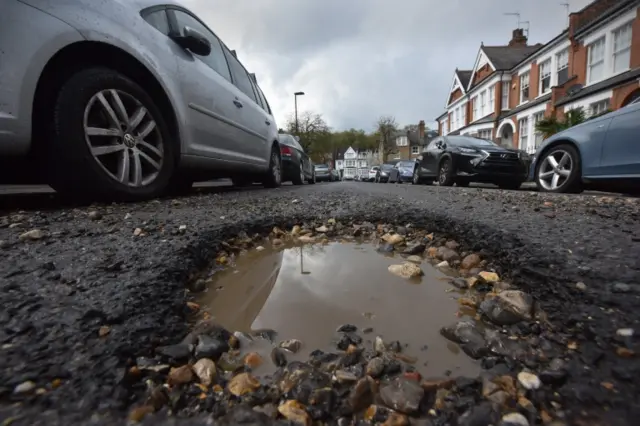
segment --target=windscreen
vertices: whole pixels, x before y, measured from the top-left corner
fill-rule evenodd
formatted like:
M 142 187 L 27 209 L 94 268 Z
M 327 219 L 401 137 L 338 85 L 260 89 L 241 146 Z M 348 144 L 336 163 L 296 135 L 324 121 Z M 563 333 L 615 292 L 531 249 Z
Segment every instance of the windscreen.
M 405 161 L 397 164 L 397 167 L 400 168 L 413 168 L 415 164 L 414 162 L 409 161 Z
M 316 167 L 314 168 L 319 169 L 328 169 L 328 166 L 324 164 L 318 164 L 314 166 Z
M 498 146 L 494 142 L 484 139 L 472 137 L 456 136 L 458 137 L 451 137 L 447 138 L 447 143 L 456 146 L 470 146 L 468 145 L 477 146 Z

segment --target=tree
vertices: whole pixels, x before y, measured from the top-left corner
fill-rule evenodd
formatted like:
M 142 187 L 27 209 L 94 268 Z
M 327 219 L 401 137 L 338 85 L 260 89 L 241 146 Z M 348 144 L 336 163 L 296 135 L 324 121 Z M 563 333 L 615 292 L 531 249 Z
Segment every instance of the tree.
M 387 159 L 387 155 L 397 150 L 393 139 L 394 133 L 397 133 L 398 125 L 394 116 L 387 115 L 385 116 L 381 116 L 377 121 L 375 125 L 381 152 L 383 157 L 383 161 Z
M 296 125 L 295 116 L 290 117 L 286 124 L 287 133 L 301 137 L 299 142 L 306 152 L 310 153 L 319 149 L 325 149 L 330 137 L 330 128 L 320 114 L 306 111 L 298 115 L 298 128 L 296 133 Z
M 562 119 L 558 119 L 555 115 L 542 119 L 537 122 L 535 127 L 537 132 L 541 133 L 545 139 L 557 133 L 584 122 L 588 119 L 582 107 L 570 110 L 569 110 Z

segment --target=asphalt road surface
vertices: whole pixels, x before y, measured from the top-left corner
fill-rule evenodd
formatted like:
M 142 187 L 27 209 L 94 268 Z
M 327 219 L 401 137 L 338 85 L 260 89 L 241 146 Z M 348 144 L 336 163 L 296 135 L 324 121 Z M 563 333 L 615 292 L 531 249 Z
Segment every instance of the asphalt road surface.
M 423 186 L 338 182 L 270 190 L 257 187 L 236 190 L 223 186 L 194 189 L 190 196 L 139 203 L 78 205 L 50 194 L 2 195 L 0 201 L 0 419 L 18 415 L 17 424 L 108 424 L 121 424 L 132 403 L 139 401 L 145 387 L 123 384 L 123 370 L 134 357 L 150 354 L 156 346 L 176 343 L 187 333 L 184 284 L 192 272 L 206 266 L 219 250 L 221 241 L 244 231 L 249 233 L 267 231 L 276 225 L 287 228 L 297 223 L 333 218 L 346 223 L 363 220 L 421 227 L 457 239 L 462 250 L 479 252 L 492 261 L 498 273 L 535 298 L 546 318 L 522 333 L 540 333 L 540 339 L 553 341 L 562 351 L 555 354 L 568 366 L 561 379 L 527 395 L 539 406 L 561 407 L 569 424 L 634 425 L 640 413 L 640 363 L 638 337 L 640 322 L 640 200 L 616 196 L 586 195 L 570 196 L 478 188 L 446 188 Z M 14 388 L 28 380 L 43 388 L 61 377 L 63 385 L 41 396 L 23 397 Z M 507 365 L 513 371 L 544 369 L 550 359 L 535 360 L 512 360 Z M 32 241 L 19 235 L 38 229 L 44 238 Z M 181 424 L 205 424 L 207 414 L 197 415 Z M 98 328 L 106 323 L 112 328 L 108 338 L 98 336 Z M 134 237 L 136 227 L 144 230 L 144 237 Z

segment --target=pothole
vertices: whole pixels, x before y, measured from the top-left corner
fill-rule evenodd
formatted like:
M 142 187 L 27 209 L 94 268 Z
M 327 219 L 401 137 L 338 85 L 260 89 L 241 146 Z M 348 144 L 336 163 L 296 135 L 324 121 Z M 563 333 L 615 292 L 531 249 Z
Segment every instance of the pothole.
M 452 290 L 448 282 L 450 278 L 421 257 L 414 255 L 411 263 L 416 271 L 423 270 L 423 275 L 408 279 L 391 273 L 388 268 L 408 262 L 398 254 L 380 252 L 374 244 L 331 241 L 311 245 L 268 247 L 260 251 L 252 251 L 238 257 L 234 264 L 216 275 L 198 303 L 227 329 L 250 333 L 263 329 L 276 330 L 278 340 L 298 339 L 304 344 L 294 359 L 305 360 L 313 350 L 332 351 L 338 346 L 345 350 L 349 345 L 336 330 L 348 323 L 362 337 L 364 346 L 373 347 L 377 335 L 389 343 L 397 341 L 404 357 L 420 371 L 441 374 L 471 375 L 478 372 L 479 366 L 455 345 L 441 336 L 439 330 L 455 321 L 457 314 L 472 321 L 460 309 L 456 299 L 462 295 Z

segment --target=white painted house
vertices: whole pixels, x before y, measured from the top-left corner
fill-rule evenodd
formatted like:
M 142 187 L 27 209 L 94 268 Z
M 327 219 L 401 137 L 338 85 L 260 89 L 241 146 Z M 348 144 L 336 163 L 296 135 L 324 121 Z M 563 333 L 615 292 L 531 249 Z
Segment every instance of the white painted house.
M 379 164 L 377 151 L 369 150 L 358 150 L 350 147 L 342 152 L 338 152 L 338 156 L 335 163 L 335 166 L 338 171 L 342 171 L 341 174 L 345 179 L 353 179 L 357 176 L 361 176 L 367 174 L 370 167 L 374 165 Z

